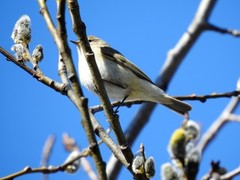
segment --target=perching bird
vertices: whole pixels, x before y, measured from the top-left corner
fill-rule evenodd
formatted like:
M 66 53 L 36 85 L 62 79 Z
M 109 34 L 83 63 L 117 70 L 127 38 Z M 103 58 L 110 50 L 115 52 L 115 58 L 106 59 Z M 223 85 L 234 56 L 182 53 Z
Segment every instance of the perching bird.
M 135 65 L 132 63 L 119 52 L 109 46 L 106 42 L 101 39 L 94 36 L 89 36 L 88 39 L 91 47 L 94 53 L 97 65 L 103 80 L 109 98 L 116 100 L 137 100 L 148 101 L 152 102 L 159 103 L 181 114 L 185 114 L 187 112 L 191 110 L 191 106 L 166 94 L 150 80 L 150 78 Z M 78 48 L 79 63 L 79 73 L 81 82 L 85 87 L 91 91 L 96 92 L 95 86 L 93 82 L 92 76 L 85 57 L 81 48 Z
M 43 49 L 42 44 L 41 46 L 40 44 L 36 46 L 32 53 L 32 58 L 35 64 L 36 62 L 38 64 L 44 57 L 43 53 Z
M 19 18 L 19 19 L 16 23 L 13 30 L 11 37 L 16 44 L 21 44 L 25 46 L 26 47 L 28 47 L 28 45 L 31 40 L 31 22 L 29 16 L 25 15 L 24 15 Z

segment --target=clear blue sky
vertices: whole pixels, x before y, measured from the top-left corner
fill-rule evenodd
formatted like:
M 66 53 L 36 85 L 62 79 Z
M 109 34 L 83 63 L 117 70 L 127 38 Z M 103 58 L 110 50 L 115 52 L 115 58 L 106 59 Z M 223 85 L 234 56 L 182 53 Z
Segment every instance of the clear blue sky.
M 74 106 L 67 98 L 38 82 L 12 63 L 5 60 L 4 56 L 0 56 L 1 103 L 0 118 L 0 135 L 1 139 L 0 162 L 0 177 L 20 170 L 26 166 L 38 167 L 40 163 L 42 148 L 47 137 L 51 134 L 56 135 L 57 139 L 50 161 L 51 165 L 58 165 L 64 161 L 67 155 L 61 143 L 62 132 L 67 132 L 76 139 L 81 148 L 88 146 L 80 120 L 80 116 Z M 192 19 L 200 1 L 187 0 L 183 1 L 160 1 L 154 0 L 150 2 L 126 1 L 119 2 L 105 1 L 80 1 L 81 15 L 87 26 L 87 33 L 101 37 L 140 67 L 153 81 L 157 77 L 169 49 L 173 48 L 187 28 Z M 178 70 L 169 87 L 168 93 L 172 95 L 207 94 L 214 92 L 224 92 L 234 90 L 239 76 L 240 60 L 240 39 L 227 35 L 223 35 L 213 32 L 205 32 L 191 50 Z M 57 62 L 58 56 L 56 47 L 42 17 L 39 12 L 39 7 L 37 1 L 23 1 L 14 0 L 1 2 L 0 21 L 0 45 L 9 51 L 14 42 L 10 37 L 16 20 L 23 14 L 29 15 L 32 22 L 32 42 L 30 46 L 31 51 L 38 44 L 42 44 L 44 48 L 44 59 L 40 66 L 43 72 L 48 76 L 59 81 L 57 73 Z M 141 142 L 145 144 L 147 156 L 155 156 L 157 174 L 153 179 L 160 179 L 159 171 L 161 164 L 170 160 L 167 150 L 167 145 L 172 132 L 180 126 L 182 118 L 176 114 L 159 105 L 155 110 L 150 121 L 144 129 L 134 144 L 133 151 L 137 151 Z M 240 127 L 239 123 L 233 122 L 225 126 L 209 147 L 203 156 L 203 160 L 200 168 L 199 177 L 208 172 L 211 160 L 221 160 L 221 164 L 231 171 L 239 165 L 240 158 L 238 158 L 240 150 L 239 139 L 239 133 Z M 240 29 L 240 0 L 224 0 L 218 2 L 209 21 L 213 24 L 229 28 Z M 219 115 L 230 99 L 210 100 L 203 104 L 198 102 L 189 102 L 193 108 L 190 117 L 200 123 L 203 133 Z M 125 129 L 138 110 L 139 104 L 130 109 L 121 108 L 119 114 L 122 125 Z M 71 175 L 61 172 L 50 176 L 50 180 L 63 179 L 76 179 L 81 176 L 87 178 L 81 168 L 78 173 Z M 76 36 L 72 33 L 70 19 L 67 11 L 67 26 L 70 40 L 75 40 Z M 99 103 L 98 99 L 84 89 L 85 95 L 90 98 L 89 105 L 95 105 Z M 41 179 L 41 174 L 21 176 L 20 180 Z M 55 1 L 48 1 L 49 8 L 54 19 L 56 14 Z M 110 153 L 106 146 L 101 144 L 104 160 L 107 161 Z M 118 179 L 131 179 L 131 175 L 124 169 Z M 100 122 L 107 128 L 105 116 L 99 115 Z M 75 63 L 77 63 L 75 46 L 71 45 Z

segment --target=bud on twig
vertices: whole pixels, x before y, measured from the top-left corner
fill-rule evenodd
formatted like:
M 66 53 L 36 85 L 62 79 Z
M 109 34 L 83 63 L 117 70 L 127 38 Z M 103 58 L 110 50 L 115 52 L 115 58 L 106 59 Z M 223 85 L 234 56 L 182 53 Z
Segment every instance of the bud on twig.
M 169 163 L 166 163 L 162 165 L 161 168 L 161 179 L 164 180 L 177 180 L 179 179 L 176 171 L 175 171 L 173 166 Z
M 78 159 L 71 164 L 67 166 L 66 165 L 65 171 L 69 173 L 73 173 L 77 172 L 78 168 L 79 170 L 80 164 L 80 159 Z M 65 162 L 66 163 L 67 163 L 72 160 L 76 158 L 79 154 L 79 151 L 78 150 L 74 150 L 74 152 L 73 150 L 67 158 Z
M 153 157 L 149 157 L 146 161 L 145 164 L 144 168 L 145 166 L 145 173 L 147 178 L 150 178 L 154 176 L 155 174 L 155 165 L 154 158 Z
M 28 47 L 28 45 L 31 40 L 31 22 L 29 16 L 25 15 L 24 15 L 19 18 L 19 19 L 16 23 L 13 30 L 11 37 L 13 39 L 14 43 L 18 44 L 22 44 L 24 47 Z
M 43 48 L 41 44 L 40 44 L 36 46 L 32 53 L 32 57 L 33 61 L 37 64 L 44 58 L 43 52 Z
M 15 52 L 15 56 L 18 61 L 22 61 L 24 62 L 29 60 L 28 57 L 28 49 L 21 44 L 14 44 L 11 48 L 11 50 Z

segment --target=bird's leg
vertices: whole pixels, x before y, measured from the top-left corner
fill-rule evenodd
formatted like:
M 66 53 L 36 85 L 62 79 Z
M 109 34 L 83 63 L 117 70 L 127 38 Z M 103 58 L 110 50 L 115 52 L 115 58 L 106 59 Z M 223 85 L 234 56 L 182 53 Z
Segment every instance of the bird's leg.
M 123 99 L 114 111 L 115 115 L 116 114 L 120 111 L 118 111 L 119 109 L 123 104 L 128 97 L 129 96 L 125 96 Z

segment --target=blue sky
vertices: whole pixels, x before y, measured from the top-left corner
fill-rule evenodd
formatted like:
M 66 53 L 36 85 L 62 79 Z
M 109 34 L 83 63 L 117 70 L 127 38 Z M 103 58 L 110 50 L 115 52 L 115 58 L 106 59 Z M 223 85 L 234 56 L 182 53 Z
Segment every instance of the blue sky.
M 70 101 L 65 97 L 40 83 L 12 63 L 5 60 L 4 56 L 0 56 L 1 97 L 0 126 L 1 145 L 0 156 L 0 177 L 20 170 L 26 166 L 38 167 L 40 163 L 42 148 L 46 139 L 50 134 L 54 134 L 57 139 L 50 161 L 51 165 L 58 165 L 63 162 L 68 155 L 63 148 L 61 141 L 62 133 L 67 132 L 76 139 L 81 148 L 87 147 L 87 143 L 83 128 L 80 123 L 80 115 Z M 183 2 L 178 0 L 142 2 L 134 1 L 121 1 L 117 2 L 109 1 L 80 1 L 81 13 L 83 19 L 87 26 L 87 33 L 96 35 L 108 42 L 111 46 L 117 49 L 140 68 L 154 81 L 157 77 L 164 62 L 169 49 L 173 48 L 187 28 L 192 19 L 200 1 L 187 0 Z M 240 57 L 239 49 L 240 45 L 240 39 L 234 37 L 213 32 L 204 32 L 185 58 L 170 84 L 168 91 L 169 95 L 208 94 L 214 92 L 223 92 L 235 90 L 236 84 L 239 77 Z M 26 14 L 30 16 L 32 23 L 32 41 L 30 45 L 31 51 L 38 44 L 42 44 L 44 48 L 44 59 L 40 66 L 45 75 L 59 81 L 57 66 L 58 53 L 54 42 L 39 11 L 38 1 L 2 1 L 2 11 L 0 11 L 0 45 L 9 51 L 14 42 L 10 37 L 15 23 L 21 15 Z M 170 160 L 167 150 L 167 145 L 172 132 L 180 126 L 182 118 L 178 115 L 160 105 L 158 105 L 151 117 L 150 121 L 137 139 L 132 148 L 134 152 L 138 150 L 139 144 L 144 142 L 147 156 L 155 156 L 157 173 L 154 179 L 160 179 L 159 171 L 161 164 Z M 203 156 L 198 178 L 209 171 L 211 160 L 221 160 L 221 164 L 229 170 L 236 168 L 239 164 L 238 154 L 240 150 L 238 140 L 240 124 L 232 121 L 224 127 L 208 148 Z M 219 115 L 230 100 L 224 97 L 223 99 L 210 100 L 205 103 L 195 102 L 189 102 L 193 108 L 190 115 L 191 119 L 199 122 L 204 133 Z M 218 2 L 210 18 L 210 22 L 216 25 L 240 30 L 240 14 L 239 10 L 240 0 L 224 0 Z M 138 110 L 139 104 L 130 109 L 121 108 L 119 113 L 121 122 L 124 129 L 126 128 Z M 78 173 L 71 175 L 61 172 L 50 176 L 50 180 L 61 179 L 75 179 L 81 177 L 88 179 L 81 168 Z M 99 104 L 97 97 L 83 89 L 85 94 L 89 99 L 89 106 Z M 76 40 L 75 36 L 71 29 L 71 22 L 67 11 L 67 24 L 69 40 Z M 108 160 L 110 152 L 103 143 L 101 147 L 104 160 Z M 55 1 L 48 1 L 49 8 L 54 19 L 56 12 Z M 132 175 L 123 169 L 118 179 L 130 179 Z M 41 179 L 40 174 L 22 176 L 18 179 Z M 107 128 L 106 118 L 101 113 L 98 120 Z M 71 45 L 74 62 L 77 63 L 77 56 L 75 47 Z

